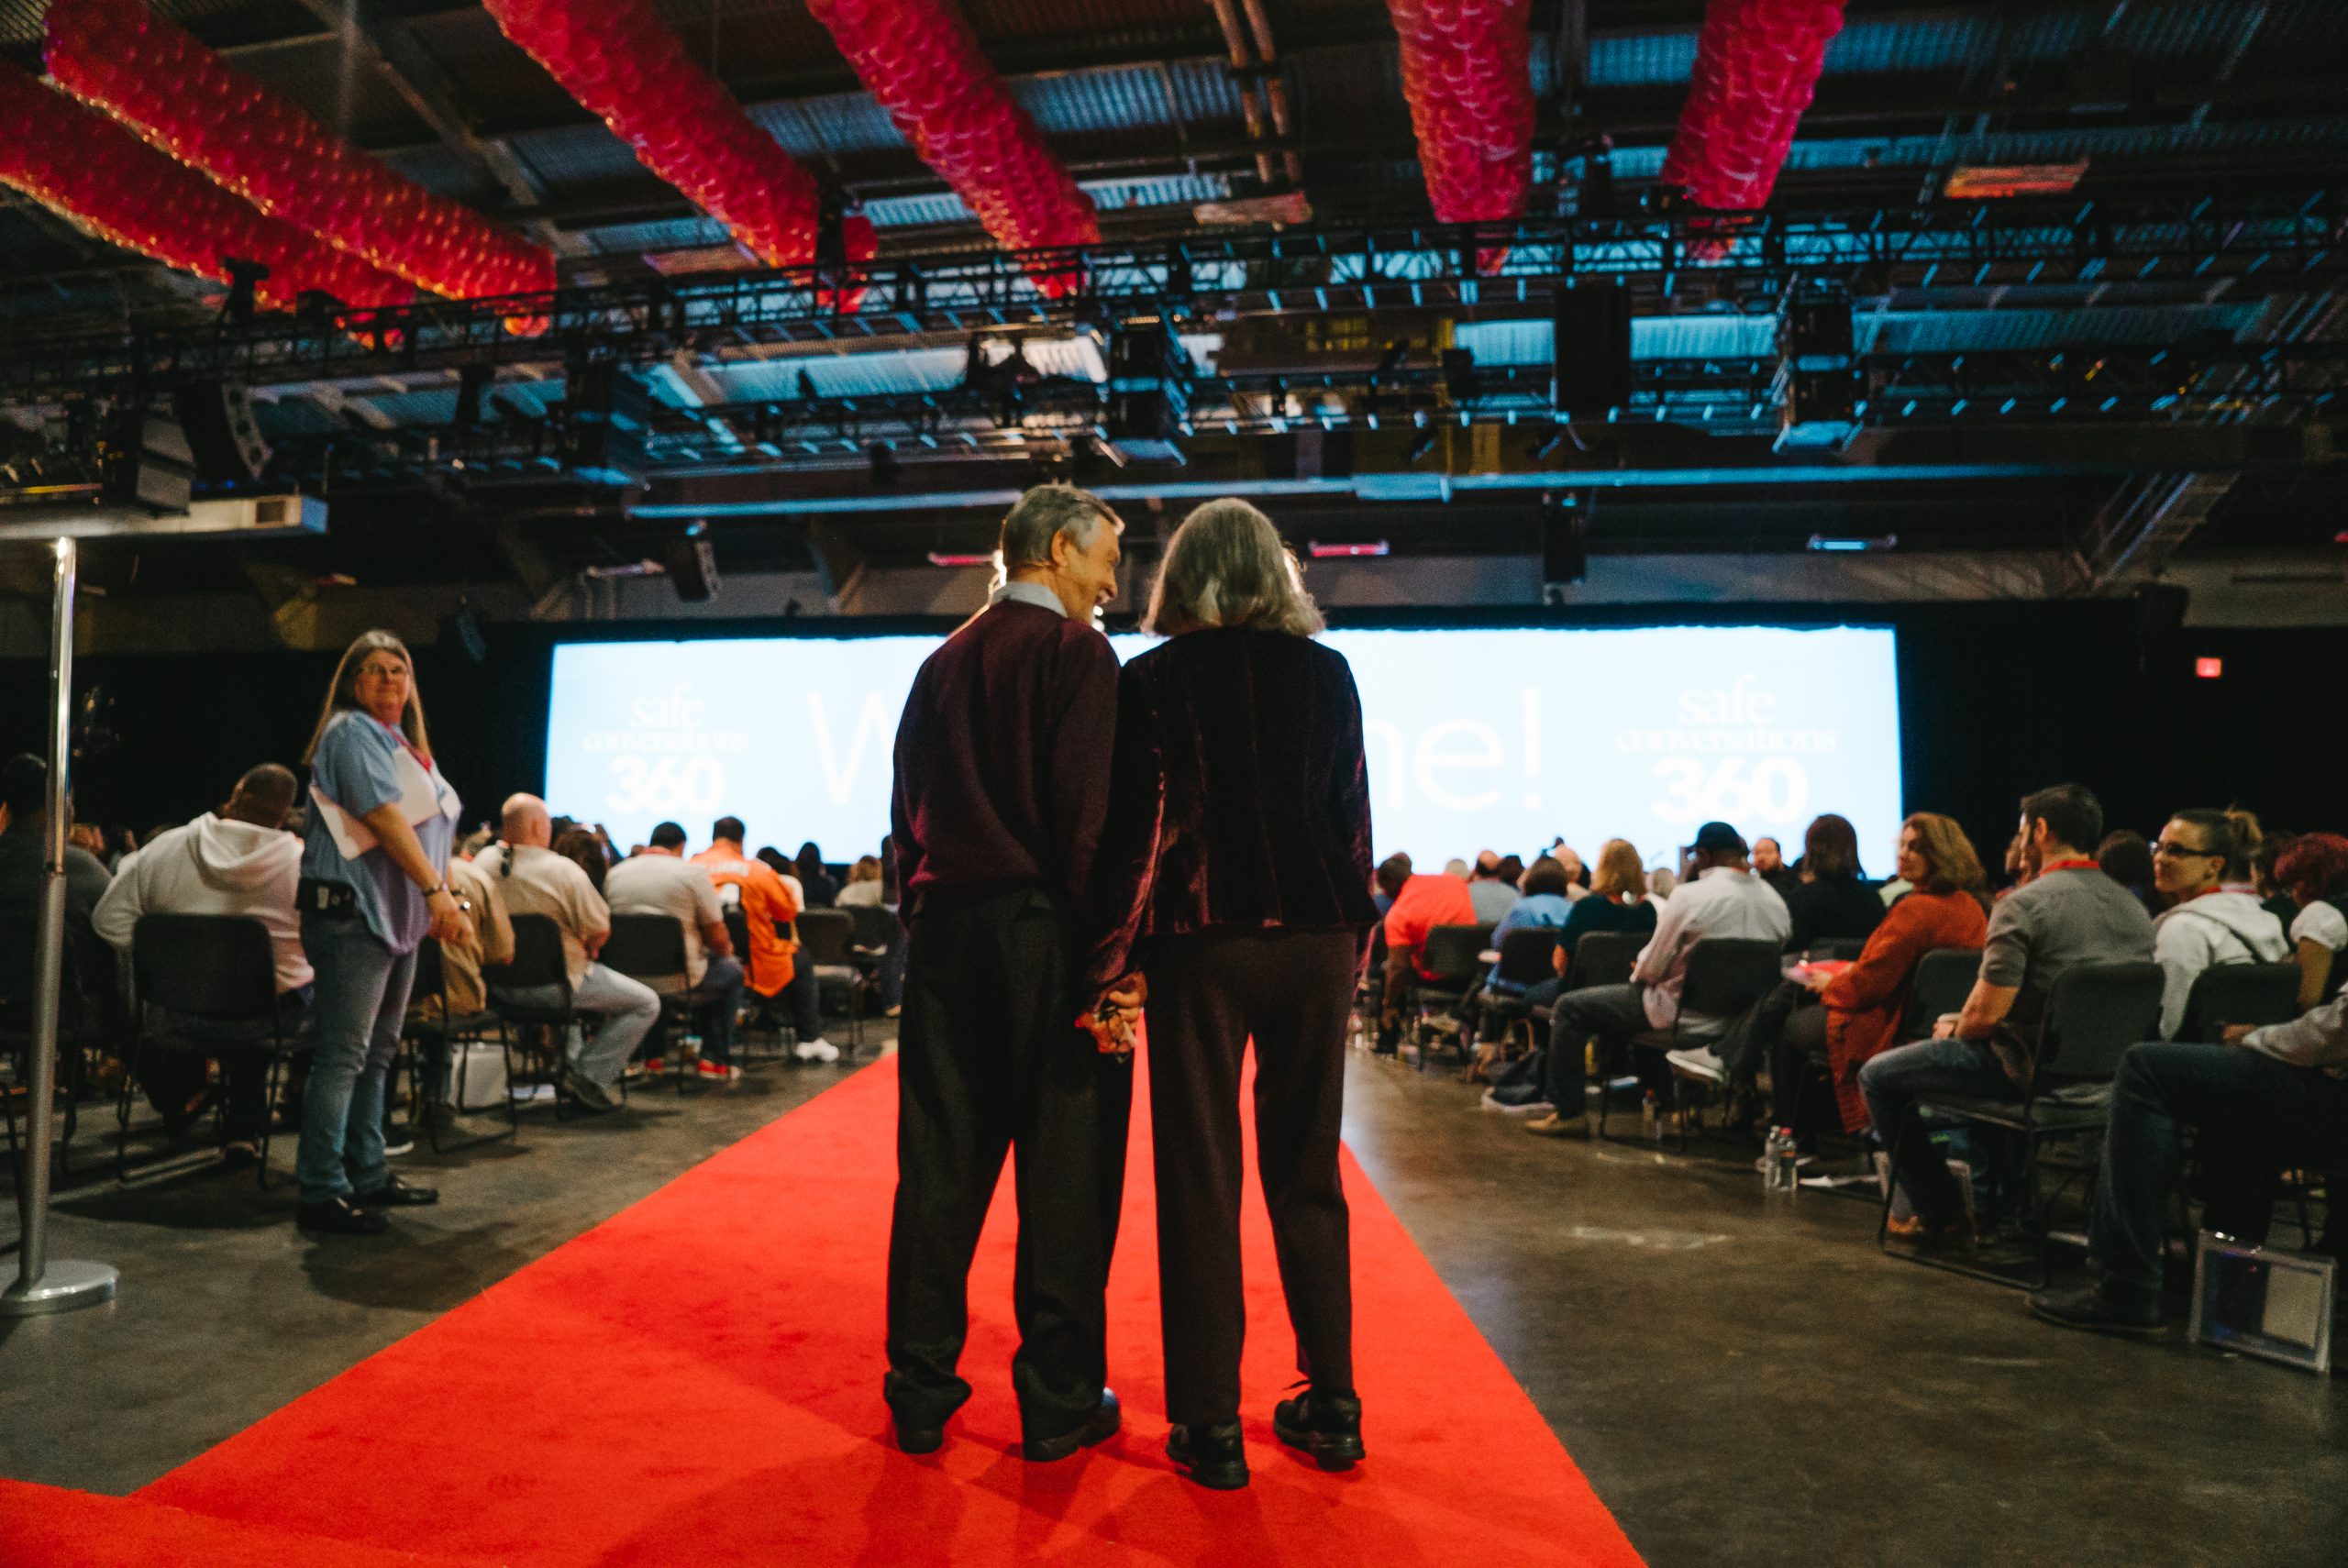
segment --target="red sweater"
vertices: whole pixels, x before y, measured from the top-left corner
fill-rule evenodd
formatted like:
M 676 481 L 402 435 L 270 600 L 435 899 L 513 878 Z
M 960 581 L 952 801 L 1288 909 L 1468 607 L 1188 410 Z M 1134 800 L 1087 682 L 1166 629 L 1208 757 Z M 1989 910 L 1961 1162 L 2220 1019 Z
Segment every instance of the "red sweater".
M 1832 1077 L 1845 1130 L 1855 1132 L 1868 1126 L 1866 1109 L 1855 1079 L 1864 1063 L 1896 1042 L 1919 961 L 1925 953 L 1942 947 L 1980 949 L 1987 935 L 1987 916 L 1970 893 L 1911 891 L 1894 903 L 1867 940 L 1860 957 L 1831 981 L 1821 997 L 1827 1008 L 1827 1041 Z
M 1040 885 L 1063 895 L 1080 912 L 1106 810 L 1116 719 L 1118 665 L 1107 639 L 1091 627 L 1037 606 L 1009 601 L 993 605 L 957 631 L 925 662 L 914 684 L 896 735 L 892 829 L 907 907 L 917 911 L 925 893 L 978 896 L 1021 885 Z

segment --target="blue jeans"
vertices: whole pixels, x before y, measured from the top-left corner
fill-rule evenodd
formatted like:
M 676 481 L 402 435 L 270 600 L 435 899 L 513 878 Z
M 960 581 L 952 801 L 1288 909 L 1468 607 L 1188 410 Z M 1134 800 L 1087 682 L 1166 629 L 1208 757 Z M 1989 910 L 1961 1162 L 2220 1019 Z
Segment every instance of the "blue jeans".
M 1899 1149 L 1897 1177 L 1917 1216 L 1933 1223 L 1944 1222 L 1962 1215 L 1963 1198 L 1943 1155 L 1933 1144 L 1915 1110 L 1917 1099 L 1937 1096 L 1988 1097 L 2015 1095 L 2016 1089 L 1987 1042 L 1976 1043 L 1953 1038 L 1928 1040 L 1883 1051 L 1862 1066 L 1857 1079 L 1875 1129 L 1888 1149 Z
M 2209 1185 L 2203 1226 L 2253 1243 L 2264 1242 L 2272 1209 L 2271 1179 L 2276 1171 L 2300 1165 L 2328 1165 L 2348 1158 L 2348 1083 L 2241 1047 L 2158 1041 L 2133 1046 L 2124 1055 L 2115 1077 L 2090 1224 L 2089 1252 L 2110 1291 L 2144 1300 L 2156 1298 L 2163 1286 L 2164 1209 L 2183 1161 L 2182 1131 L 2193 1126 Z
M 709 956 L 703 981 L 687 993 L 697 1011 L 706 1008 L 710 1017 L 709 1032 L 704 1040 L 703 1054 L 705 1059 L 723 1066 L 731 1063 L 736 1023 L 745 985 L 745 971 L 740 959 L 729 955 Z
M 332 920 L 306 915 L 302 923 L 304 947 L 316 971 L 313 1060 L 305 1095 L 296 1172 L 302 1201 L 315 1203 L 380 1188 L 389 1180 L 382 1132 L 386 1074 L 397 1050 L 415 968 L 415 952 L 393 953 L 360 919 Z

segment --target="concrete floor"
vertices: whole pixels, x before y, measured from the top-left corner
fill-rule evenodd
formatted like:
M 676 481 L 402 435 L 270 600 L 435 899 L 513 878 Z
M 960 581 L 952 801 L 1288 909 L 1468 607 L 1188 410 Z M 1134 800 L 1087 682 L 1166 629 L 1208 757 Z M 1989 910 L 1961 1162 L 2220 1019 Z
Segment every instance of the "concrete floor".
M 1746 1163 L 1534 1140 L 1443 1074 L 1355 1057 L 1346 1132 L 1353 1150 L 1650 1562 L 1659 1568 L 1854 1564 L 2276 1565 L 2348 1564 L 2348 1397 L 2306 1375 L 2169 1342 L 2146 1345 L 2067 1333 L 2031 1320 L 2018 1294 L 1879 1257 L 1871 1207 L 1817 1194 L 1768 1195 Z M 0 1474 L 102 1491 L 127 1492 L 222 1440 L 836 1082 L 843 1069 L 770 1066 L 725 1094 L 639 1096 L 630 1122 L 526 1123 L 524 1144 L 400 1163 L 411 1178 L 439 1181 L 447 1200 L 398 1220 L 405 1240 L 391 1245 L 306 1242 L 290 1226 L 291 1190 L 205 1173 L 127 1193 L 98 1182 L 60 1196 L 52 1253 L 105 1258 L 124 1269 L 123 1300 L 92 1313 L 0 1325 Z M 1363 1323 L 1363 1333 L 1410 1333 L 1410 1325 Z

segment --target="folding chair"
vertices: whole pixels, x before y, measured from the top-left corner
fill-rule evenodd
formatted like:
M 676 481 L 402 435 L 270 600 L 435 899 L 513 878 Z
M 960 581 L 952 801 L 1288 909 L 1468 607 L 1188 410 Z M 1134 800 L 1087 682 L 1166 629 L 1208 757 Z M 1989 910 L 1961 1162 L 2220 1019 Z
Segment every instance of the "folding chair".
M 671 1043 L 681 1028 L 689 1026 L 697 1003 L 685 988 L 689 963 L 683 928 L 675 917 L 648 913 L 615 913 L 611 918 L 611 930 L 597 961 L 617 973 L 649 986 L 660 999 L 660 1014 L 648 1038 L 648 1055 L 660 1058 L 670 1066 L 677 1091 L 683 1095 L 693 1066 Z M 662 988 L 670 981 L 677 988 Z
M 1783 981 L 1783 949 L 1779 944 L 1763 939 L 1704 938 L 1689 948 L 1678 1009 L 1671 1029 L 1645 1031 L 1630 1041 L 1632 1052 L 1668 1053 L 1681 1045 L 1689 1015 L 1729 1022 L 1754 1007 Z M 1692 1083 L 1710 1088 L 1725 1087 L 1725 1077 L 1718 1069 L 1707 1072 L 1672 1062 L 1668 1069 L 1673 1090 L 1672 1111 L 1680 1127 L 1675 1152 L 1684 1152 L 1689 1144 L 1687 1088 Z M 1600 1130 L 1603 1133 L 1603 1097 Z
M 1489 979 L 1482 988 L 1479 1003 L 1482 1015 L 1509 1026 L 1523 1024 L 1530 1034 L 1532 1010 L 1523 994 L 1524 988 L 1549 977 L 1553 971 L 1552 955 L 1556 948 L 1557 933 L 1555 927 L 1523 926 L 1501 933 L 1496 979 L 1516 988 L 1510 990 L 1496 989 Z
M 1918 1100 L 1919 1112 L 1946 1121 L 1990 1130 L 2021 1140 L 2023 1195 L 2016 1223 L 2026 1235 L 2039 1226 L 2035 1272 L 2023 1277 L 1955 1258 L 1899 1252 L 1889 1245 L 1888 1226 L 1898 1186 L 1899 1157 L 1914 1122 L 1903 1124 L 1895 1136 L 1879 1217 L 1878 1249 L 1933 1267 L 2022 1289 L 2043 1288 L 2051 1272 L 2052 1238 L 2044 1234 L 2037 1176 L 2039 1151 L 2049 1143 L 2102 1132 L 2108 1110 L 2103 1101 L 2057 1098 L 2050 1091 L 2110 1084 L 2125 1052 L 2140 1042 L 2157 1039 L 2164 978 L 2161 966 L 2149 961 L 2076 964 L 2058 977 L 2050 995 L 2032 1077 L 2015 1097 L 1930 1097 Z
M 507 1027 L 544 1027 L 552 1040 L 546 1065 L 547 1079 L 554 1088 L 556 1119 L 562 1120 L 565 1095 L 561 1086 L 562 1069 L 567 1065 L 566 1037 L 570 1029 L 581 1026 L 581 1015 L 575 1010 L 559 927 L 550 915 L 517 912 L 511 917 L 515 949 L 508 964 L 483 972 L 490 1009 Z M 555 991 L 553 1000 L 522 993 Z M 620 1085 L 622 1101 L 627 1098 L 626 1079 L 623 1074 Z
M 266 1187 L 279 1073 L 294 1043 L 285 1033 L 277 985 L 274 952 L 268 927 L 249 916 L 159 914 L 142 915 L 134 928 L 132 944 L 136 1027 L 117 1110 L 116 1179 L 131 1180 L 128 1147 L 131 1110 L 142 1063 L 156 1051 L 178 1051 L 216 1061 L 259 1058 L 266 1063 L 263 1117 L 256 1173 L 258 1184 Z M 226 1147 L 225 1097 L 218 1122 Z
M 2294 962 L 2215 965 L 2198 975 L 2187 999 L 2184 1019 L 2176 1038 L 2181 1041 L 2218 1043 L 2227 1025 L 2258 1026 L 2287 1021 L 2298 1016 L 2299 969 Z
M 435 1154 L 458 1152 L 508 1138 L 518 1142 L 519 1118 L 513 1093 L 512 1049 L 504 1020 L 488 1010 L 455 1016 L 449 999 L 444 950 L 438 942 L 426 936 L 417 949 L 406 1034 L 415 1044 L 413 1098 L 424 1110 L 427 1138 Z M 493 1030 L 504 1063 L 504 1088 L 502 1098 L 507 1126 L 505 1132 L 483 1133 L 460 1143 L 443 1142 L 443 1125 L 466 1112 L 471 1043 L 486 1043 Z M 428 998 L 438 1000 L 437 1013 L 418 1014 L 416 1003 Z
M 1947 947 L 1929 950 L 1921 956 L 1911 983 L 1902 1034 L 1911 1042 L 1929 1037 L 1942 1016 L 1960 1011 L 1978 976 L 1982 951 L 1975 948 Z
M 0 1122 L 5 1122 L 12 1180 L 17 1176 L 15 1158 L 19 1147 L 15 1102 L 28 1081 L 35 991 L 36 923 L 30 918 L 0 918 L 0 1049 L 13 1058 L 17 1077 L 0 1096 Z M 85 1079 L 85 1023 L 74 946 L 69 936 L 63 947 L 58 1035 L 61 1069 L 55 1084 L 60 1113 L 55 1119 L 54 1155 L 59 1174 L 72 1174 L 70 1145 L 78 1130 L 79 1101 Z
M 1421 952 L 1413 1012 L 1419 1070 L 1424 1071 L 1428 1056 L 1427 1017 L 1435 1009 L 1458 1009 L 1473 997 L 1483 971 L 1482 954 L 1490 944 L 1494 924 L 1455 924 L 1432 926 Z M 1462 1057 L 1468 1055 L 1464 1041 L 1468 1027 L 1463 1019 Z
M 861 1043 L 862 986 L 855 953 L 855 922 L 848 912 L 832 909 L 803 910 L 796 922 L 799 942 L 798 963 L 813 964 L 817 984 L 845 987 L 851 1025 L 850 1059 Z

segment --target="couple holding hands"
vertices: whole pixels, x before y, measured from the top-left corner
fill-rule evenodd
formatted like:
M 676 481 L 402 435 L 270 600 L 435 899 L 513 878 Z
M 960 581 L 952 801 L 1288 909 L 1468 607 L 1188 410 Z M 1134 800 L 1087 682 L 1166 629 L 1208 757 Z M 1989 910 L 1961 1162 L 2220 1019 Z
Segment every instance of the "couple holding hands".
M 902 1449 L 933 1452 L 971 1387 L 956 1371 L 967 1331 L 967 1274 L 1006 1153 L 1016 1150 L 1018 1350 L 1012 1367 L 1028 1460 L 1061 1460 L 1117 1432 L 1120 1407 L 1106 1385 L 1105 1290 L 1124 1182 L 1135 1022 L 1147 1021 L 1169 1454 L 1188 1477 L 1212 1488 L 1243 1487 L 1240 1073 L 1247 1041 L 1255 1041 L 1257 1154 L 1304 1385 L 1273 1412 L 1276 1435 L 1332 1470 L 1363 1456 L 1352 1368 L 1348 1215 L 1337 1164 L 1347 1021 L 1357 973 L 1374 924 L 1369 812 L 1358 697 L 1344 657 L 1312 639 L 1324 624 L 1272 523 L 1243 501 L 1215 501 L 1194 510 L 1168 544 L 1145 624 L 1168 640 L 1120 668 L 1092 614 L 1115 596 L 1121 521 L 1096 496 L 1059 483 L 1029 490 L 1004 518 L 999 546 L 1007 580 L 921 668 L 896 736 L 892 819 L 911 933 L 900 1049 L 899 1177 L 889 1259 L 887 1399 Z

